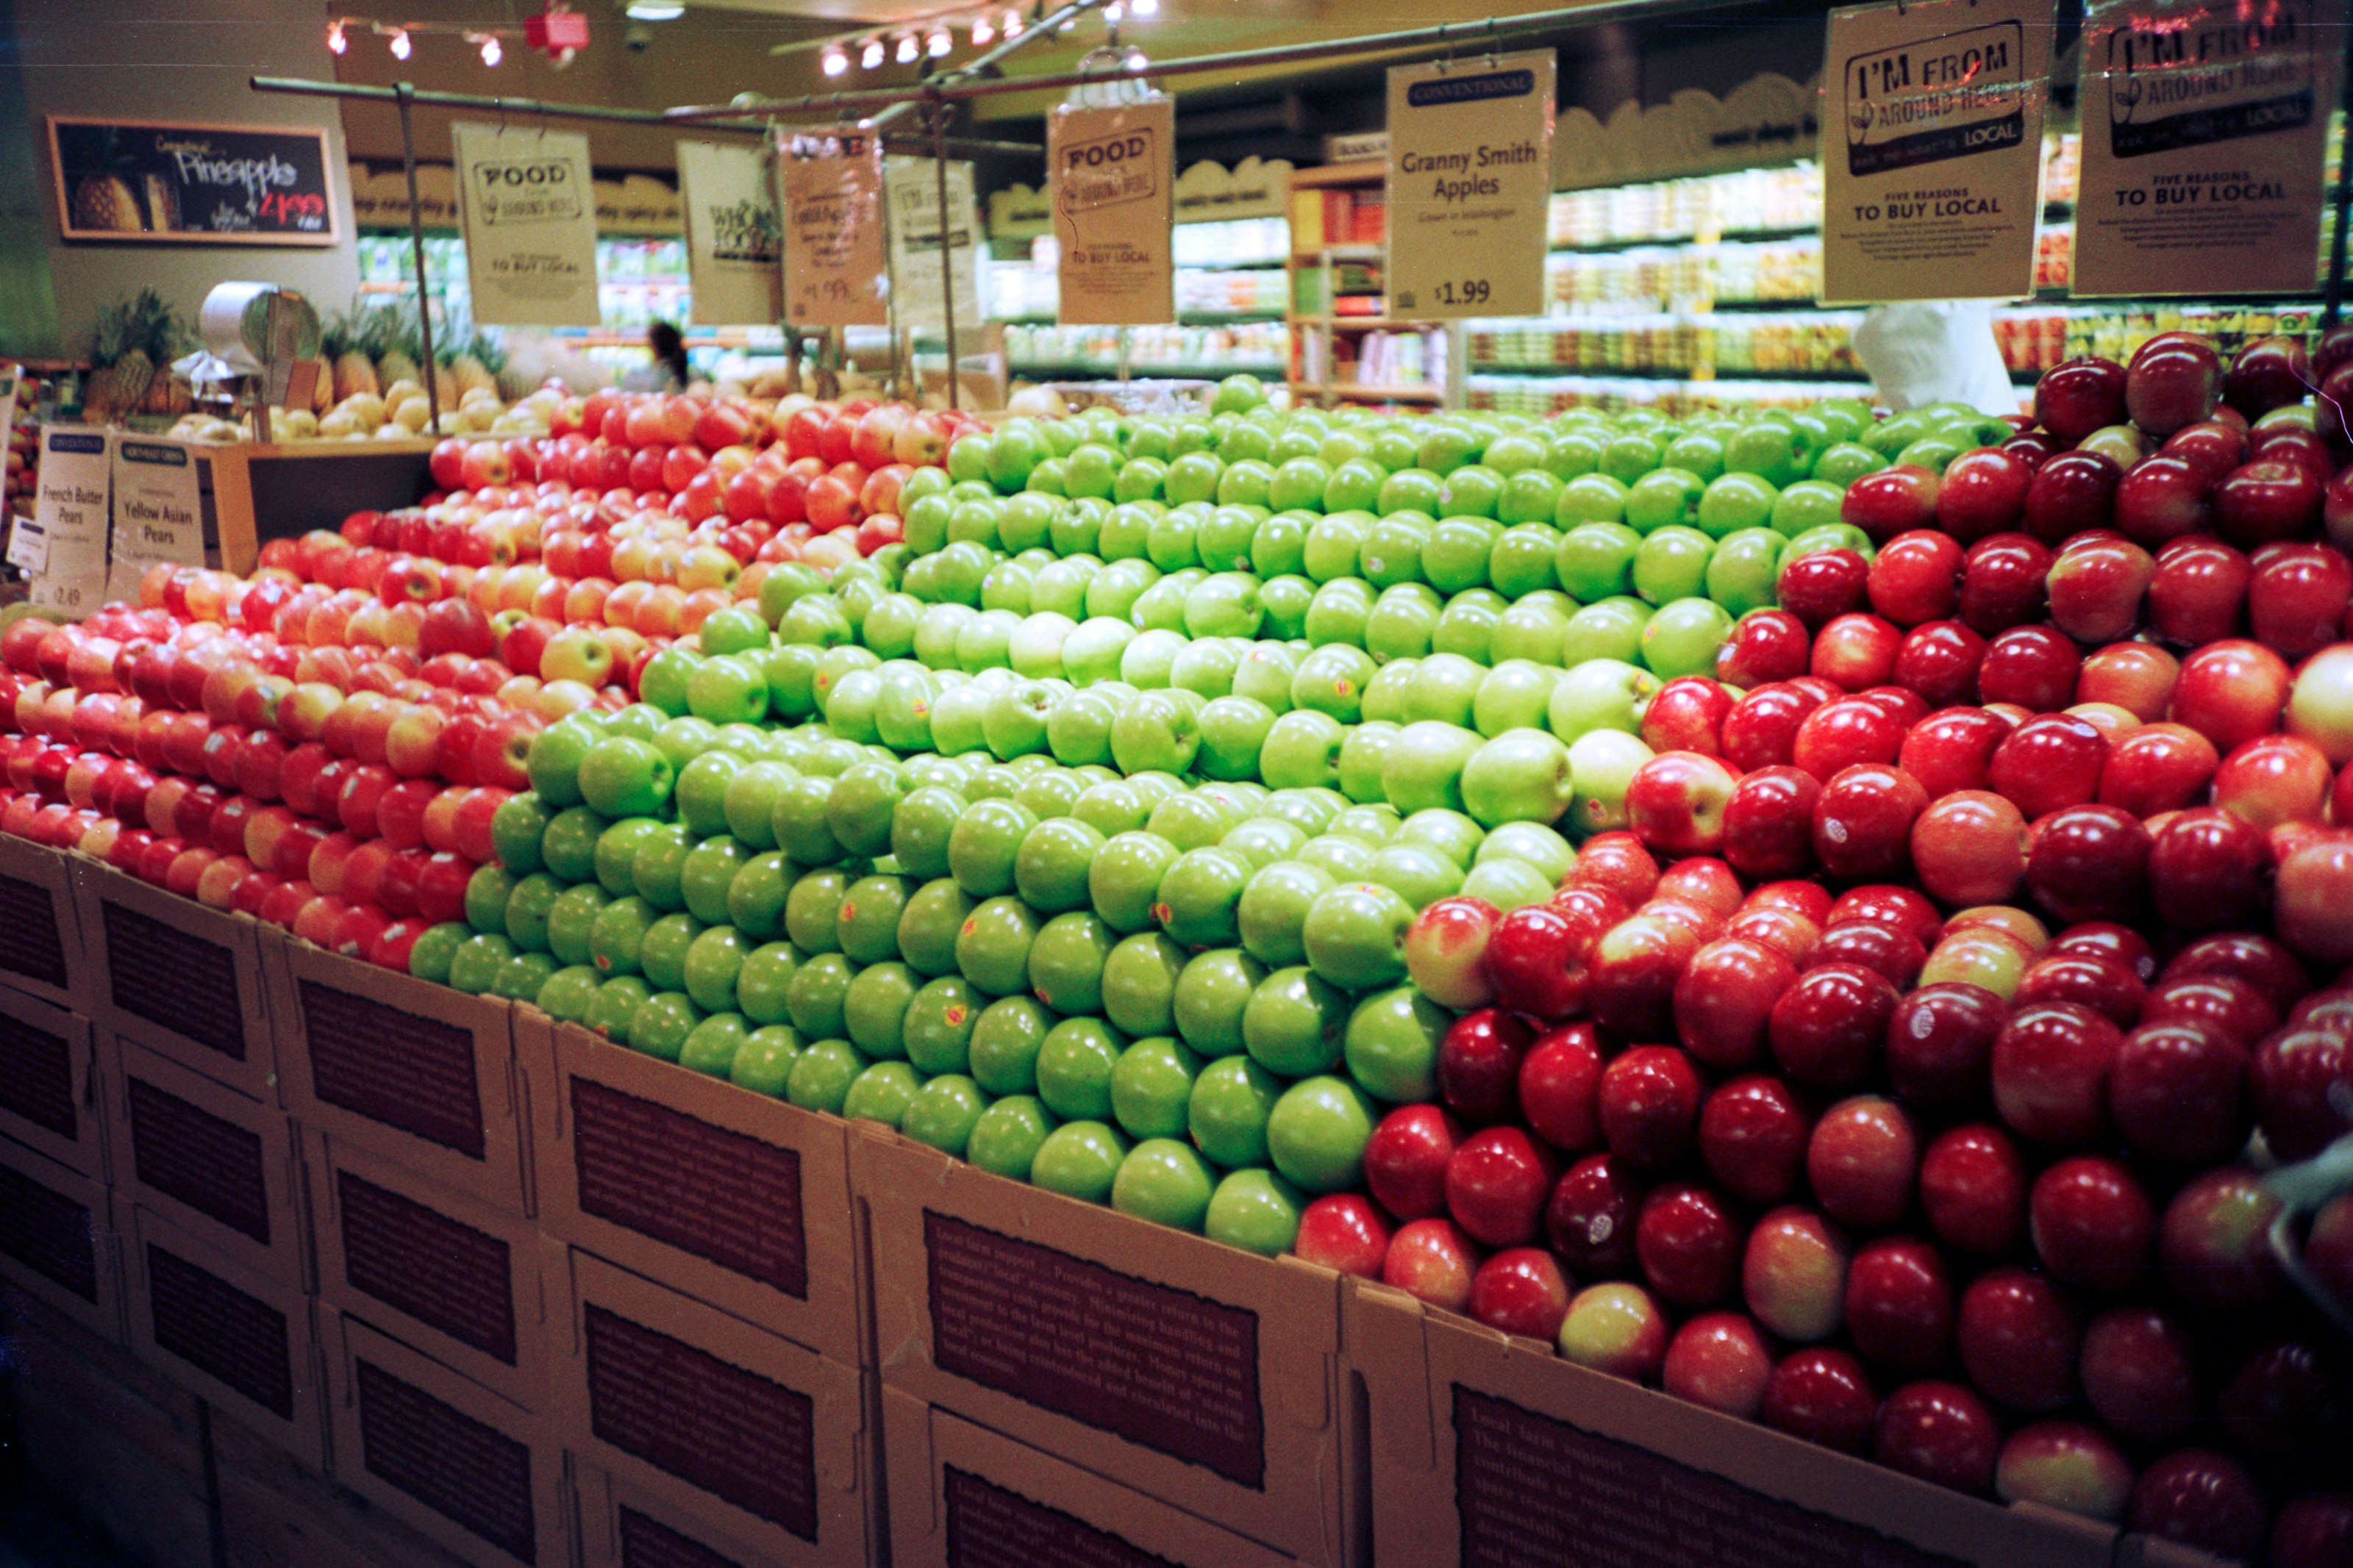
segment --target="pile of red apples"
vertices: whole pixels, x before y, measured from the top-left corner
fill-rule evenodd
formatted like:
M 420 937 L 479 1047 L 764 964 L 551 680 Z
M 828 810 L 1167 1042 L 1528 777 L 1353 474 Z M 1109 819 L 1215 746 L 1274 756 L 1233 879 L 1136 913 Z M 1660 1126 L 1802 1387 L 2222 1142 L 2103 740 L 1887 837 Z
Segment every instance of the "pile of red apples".
M 501 802 L 529 786 L 523 765 L 533 733 L 579 708 L 625 706 L 644 662 L 718 610 L 756 594 L 762 574 L 786 561 L 826 568 L 897 540 L 896 491 L 919 460 L 936 465 L 958 423 L 899 405 L 788 403 L 771 409 L 712 400 L 601 394 L 568 404 L 548 439 L 446 444 L 432 456 L 437 482 L 454 487 L 411 509 L 354 514 L 340 531 L 267 542 L 254 574 L 157 566 L 142 579 L 140 605 L 109 605 L 78 625 L 24 618 L 0 635 L 0 832 L 82 852 L 207 906 L 255 914 L 320 945 L 405 971 L 409 945 L 430 924 L 461 919 L 468 880 L 492 855 L 489 824 Z
M 1407 941 L 1416 984 L 1462 1014 L 1440 1053 L 1440 1102 L 1391 1111 L 1366 1152 L 1368 1193 L 1320 1199 L 1303 1224 L 1301 1251 L 1671 1394 L 1971 1493 L 2045 1503 L 2236 1558 L 2293 1567 L 2353 1562 L 2353 1350 L 2274 1261 L 2266 1168 L 2315 1157 L 2353 1121 L 2353 480 L 2333 478 L 2348 437 L 2326 395 L 2318 431 L 2300 402 L 2316 384 L 2353 390 L 2353 332 L 2330 333 L 2314 363 L 2285 339 L 2253 343 L 2229 368 L 2197 337 L 2161 335 L 2126 366 L 2078 359 L 2050 373 L 2016 438 L 1932 470 L 1899 466 L 1855 482 L 1844 510 L 1878 549 L 1804 556 L 1726 647 L 1717 679 L 1674 679 L 1651 695 L 1621 829 L 1589 838 L 1554 900 L 1505 914 L 1460 897 L 1425 910 Z M 2353 1307 L 2353 1194 L 2295 1227 L 2309 1272 Z

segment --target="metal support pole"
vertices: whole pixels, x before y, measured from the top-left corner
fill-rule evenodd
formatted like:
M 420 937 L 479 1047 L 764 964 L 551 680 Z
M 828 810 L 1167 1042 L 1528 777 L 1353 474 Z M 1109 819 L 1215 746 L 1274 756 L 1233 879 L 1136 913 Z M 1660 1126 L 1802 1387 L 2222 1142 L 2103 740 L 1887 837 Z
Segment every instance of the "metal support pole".
M 948 205 L 944 132 L 949 110 L 945 105 L 934 102 L 929 106 L 934 142 L 941 263 L 943 274 L 943 302 L 948 372 L 947 396 L 951 410 L 961 406 L 957 378 L 957 338 L 953 238 Z M 915 380 L 920 394 L 920 374 Z
M 438 377 L 430 318 L 431 310 L 419 206 L 419 198 L 411 110 L 416 90 L 412 83 L 402 80 L 392 89 L 396 96 L 408 199 L 408 218 L 417 285 L 425 384 L 428 401 L 429 427 L 437 438 L 440 435 Z
M 2334 226 L 2321 325 L 2326 329 L 2337 325 L 2340 316 L 2348 261 L 2348 209 L 2353 207 L 2353 29 L 2348 29 L 2345 55 L 2340 62 L 2339 107 L 2347 121 L 2341 142 L 2338 173 L 2333 195 Z

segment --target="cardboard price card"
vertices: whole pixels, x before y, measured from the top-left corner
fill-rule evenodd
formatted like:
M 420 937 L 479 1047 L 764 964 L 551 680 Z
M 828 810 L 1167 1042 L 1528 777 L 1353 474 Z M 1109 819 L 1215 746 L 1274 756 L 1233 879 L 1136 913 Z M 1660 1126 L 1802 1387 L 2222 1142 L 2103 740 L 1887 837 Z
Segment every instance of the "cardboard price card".
M 1174 100 L 1159 95 L 1143 102 L 1112 107 L 1061 106 L 1050 115 L 1048 158 L 1054 230 L 1059 245 L 1059 321 L 1067 324 L 1140 324 L 1174 322 Z
M 1858 5 L 1831 13 L 1824 75 L 1824 303 L 2017 296 L 2031 292 L 2052 14 L 2052 0 L 1926 0 L 1926 4 Z
M 772 324 L 778 319 L 782 287 L 782 235 L 773 190 L 759 147 L 681 141 L 676 151 L 689 257 L 692 321 L 707 325 Z
M 138 602 L 140 579 L 149 567 L 160 563 L 202 567 L 205 558 L 199 482 L 192 454 L 186 445 L 121 435 L 115 439 L 112 466 L 112 536 L 108 597 Z
M 2081 80 L 2082 184 L 2075 217 L 2073 291 L 2076 295 L 2161 295 L 2304 291 L 2315 286 L 2324 200 L 2326 142 L 2346 17 L 2342 0 L 2270 0 L 2257 7 L 2219 0 L 2113 0 L 2086 13 Z
M 110 515 L 111 435 L 76 426 L 44 426 L 41 435 L 36 511 L 30 534 L 20 526 L 10 556 L 33 577 L 28 596 L 35 606 L 77 616 L 97 607 L 106 587 Z M 37 554 L 37 563 L 25 558 Z
M 601 319 L 596 263 L 596 205 L 587 141 L 579 134 L 462 122 L 451 126 L 474 321 L 481 324 L 533 326 L 596 326 Z
M 898 329 L 940 334 L 946 330 L 946 303 L 943 297 L 942 236 L 945 227 L 948 275 L 953 279 L 955 316 L 959 334 L 976 331 L 984 325 L 978 292 L 977 251 L 978 216 L 972 165 L 967 160 L 947 162 L 944 211 L 940 199 L 938 163 L 930 158 L 892 155 L 885 159 L 885 188 L 888 205 L 892 313 Z
M 786 239 L 785 315 L 792 326 L 811 328 L 888 324 L 887 283 L 889 265 L 883 209 L 883 178 L 880 138 L 860 129 L 829 132 L 789 134 L 779 140 L 778 157 Z
M 1556 85 L 1556 55 L 1547 50 L 1394 68 L 1388 72 L 1387 287 L 1389 315 L 1427 319 L 1542 315 L 1546 304 L 1546 277 Z

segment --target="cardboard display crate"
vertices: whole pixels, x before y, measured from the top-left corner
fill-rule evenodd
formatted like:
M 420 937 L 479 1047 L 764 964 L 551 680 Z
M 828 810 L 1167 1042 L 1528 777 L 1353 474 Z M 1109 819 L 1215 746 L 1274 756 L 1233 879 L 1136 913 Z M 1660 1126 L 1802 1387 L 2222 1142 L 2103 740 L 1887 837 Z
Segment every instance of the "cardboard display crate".
M 263 927 L 248 916 L 215 910 L 95 863 L 77 862 L 73 877 L 85 967 L 89 968 L 89 1011 L 94 1021 L 264 1104 L 280 1104 L 277 1067 L 259 958 Z
M 478 1568 L 566 1568 L 570 1562 L 570 1501 L 565 1494 L 564 1449 L 541 1419 L 346 1313 L 325 1309 L 322 1317 L 335 1479 Z
M 1338 1276 L 1292 1258 L 1268 1259 L 989 1174 L 879 1127 L 853 1125 L 850 1138 L 853 1192 L 871 1240 L 878 1357 L 885 1384 L 1304 1562 L 1335 1566 L 1350 1560 L 1341 1485 L 1343 1443 L 1337 1373 Z
M 75 858 L 64 852 L 0 834 L 0 983 L 61 1006 L 86 1013 L 91 1005 L 91 965 L 85 962 L 71 869 Z
M 533 1008 L 516 1009 L 518 1052 L 553 1077 L 533 1089 L 541 1225 L 549 1233 L 849 1365 L 863 1364 L 861 1257 L 851 1226 L 844 1123 L 617 1047 L 576 1026 L 554 1026 Z
M 327 1451 L 319 1349 L 311 1300 L 300 1287 L 248 1271 L 218 1255 L 206 1239 L 117 1194 L 116 1208 L 123 1237 L 129 1342 L 133 1352 L 172 1380 L 280 1447 L 311 1469 L 326 1468 Z
M 319 1293 L 324 1302 L 370 1321 L 526 1410 L 543 1413 L 548 1393 L 549 1358 L 565 1306 L 552 1297 L 563 1288 L 545 1254 L 561 1250 L 531 1223 L 428 1182 L 371 1150 L 306 1129 L 302 1135 Z
M 570 1306 L 565 1361 L 555 1369 L 554 1420 L 575 1454 L 635 1484 L 785 1568 L 851 1568 L 867 1563 L 882 1533 L 876 1436 L 860 1370 L 756 1329 L 741 1320 L 575 1249 L 569 1253 Z
M 1373 1548 L 1377 1560 L 1442 1568 L 1491 1568 L 1562 1560 L 1576 1542 L 1598 1560 L 1651 1568 L 1702 1562 L 1812 1563 L 1852 1568 L 2108 1568 L 2116 1549 L 2116 1531 L 2095 1521 L 2031 1505 L 1998 1506 L 1567 1363 L 1535 1342 L 1512 1339 L 1381 1287 L 1355 1284 L 1345 1292 L 1346 1364 L 1362 1384 L 1368 1421 Z
M 23 1145 L 0 1138 L 0 1275 L 37 1301 L 106 1341 L 121 1343 L 125 1330 L 116 1220 L 104 1183 L 72 1170 Z
M 534 1213 L 529 1186 L 528 1109 L 514 1055 L 508 1002 L 465 994 L 331 952 L 273 931 L 262 945 L 274 1012 L 283 1037 L 281 1063 L 288 1108 L 301 1124 L 377 1151 L 439 1184 L 523 1218 Z
M 101 1029 L 99 1056 L 113 1184 L 119 1194 L 172 1221 L 202 1244 L 201 1263 L 216 1257 L 305 1292 L 312 1287 L 295 1129 L 284 1112 L 245 1097 L 156 1053 Z
M 101 1118 L 94 1084 L 94 1045 L 92 1026 L 85 1017 L 0 984 L 0 1134 L 29 1146 L 83 1175 L 100 1178 L 106 1174 Z M 5 930 L 9 915 L 0 909 L 0 930 Z
M 1295 1560 L 1075 1466 L 1022 1445 L 894 1390 L 884 1391 L 883 1405 L 893 1568 L 1041 1568 L 1044 1564 L 1084 1563 L 1147 1568 L 1281 1568 Z
M 648 1489 L 575 1458 L 572 1479 L 577 1510 L 575 1528 L 580 1568 L 767 1568 L 775 1560 L 754 1547 L 737 1542 L 716 1529 L 708 1509 L 685 1509 Z

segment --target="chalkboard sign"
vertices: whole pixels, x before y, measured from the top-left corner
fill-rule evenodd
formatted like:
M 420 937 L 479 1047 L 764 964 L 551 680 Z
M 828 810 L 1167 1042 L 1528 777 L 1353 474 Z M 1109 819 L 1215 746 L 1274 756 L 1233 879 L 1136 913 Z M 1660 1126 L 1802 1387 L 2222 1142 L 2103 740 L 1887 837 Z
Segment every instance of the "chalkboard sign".
M 51 117 L 47 121 L 62 232 L 66 239 L 285 246 L 332 246 L 339 240 L 326 131 L 322 129 L 185 124 Z

